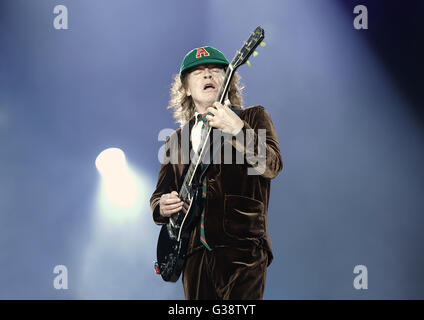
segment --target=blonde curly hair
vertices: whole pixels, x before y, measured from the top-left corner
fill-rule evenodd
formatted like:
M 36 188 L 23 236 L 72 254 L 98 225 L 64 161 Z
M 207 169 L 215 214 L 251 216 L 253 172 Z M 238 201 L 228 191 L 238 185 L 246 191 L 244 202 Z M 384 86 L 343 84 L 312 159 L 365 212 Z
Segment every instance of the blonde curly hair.
M 187 73 L 182 76 L 181 77 L 179 73 L 174 76 L 174 80 L 171 87 L 169 104 L 166 109 L 174 109 L 173 114 L 176 123 L 178 123 L 182 126 L 194 116 L 196 109 L 192 97 L 186 95 L 187 81 Z M 228 97 L 230 101 L 232 106 L 236 109 L 242 109 L 243 100 L 242 95 L 243 87 L 240 86 L 240 82 L 241 76 L 235 71 L 228 90 Z

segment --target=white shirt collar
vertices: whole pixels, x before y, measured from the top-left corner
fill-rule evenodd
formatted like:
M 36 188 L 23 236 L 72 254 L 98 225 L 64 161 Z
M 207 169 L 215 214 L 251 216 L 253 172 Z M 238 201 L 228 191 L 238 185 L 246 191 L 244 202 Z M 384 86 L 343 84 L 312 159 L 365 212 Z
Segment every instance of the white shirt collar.
M 196 111 L 194 117 L 195 115 L 195 122 L 194 126 L 196 126 L 199 120 L 198 117 L 199 114 L 202 114 Z

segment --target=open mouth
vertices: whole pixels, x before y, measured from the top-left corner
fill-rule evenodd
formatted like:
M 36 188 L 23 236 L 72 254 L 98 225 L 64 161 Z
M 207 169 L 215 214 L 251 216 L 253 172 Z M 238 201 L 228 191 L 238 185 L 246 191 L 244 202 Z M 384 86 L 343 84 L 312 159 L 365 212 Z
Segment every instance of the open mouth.
M 205 84 L 203 89 L 204 91 L 209 90 L 213 90 L 215 89 L 215 85 L 212 83 L 208 83 L 206 84 Z

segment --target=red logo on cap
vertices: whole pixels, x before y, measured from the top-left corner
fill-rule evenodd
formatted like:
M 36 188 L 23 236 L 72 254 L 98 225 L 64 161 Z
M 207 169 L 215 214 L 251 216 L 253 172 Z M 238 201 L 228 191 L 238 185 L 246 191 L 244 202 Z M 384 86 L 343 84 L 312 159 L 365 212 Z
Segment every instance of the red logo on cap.
M 196 58 L 201 58 L 202 54 L 204 56 L 208 56 L 210 55 L 207 50 L 203 47 L 199 48 L 197 50 Z

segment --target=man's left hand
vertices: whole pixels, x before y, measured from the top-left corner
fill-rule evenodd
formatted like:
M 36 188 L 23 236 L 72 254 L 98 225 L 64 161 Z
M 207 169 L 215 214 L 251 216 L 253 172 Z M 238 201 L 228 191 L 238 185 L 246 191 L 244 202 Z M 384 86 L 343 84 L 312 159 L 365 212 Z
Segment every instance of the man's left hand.
M 235 136 L 243 128 L 244 124 L 242 120 L 228 107 L 218 102 L 214 102 L 213 107 L 207 108 L 207 112 L 212 113 L 213 115 L 206 115 L 206 119 L 209 121 L 209 125 L 219 129 L 225 133 L 229 133 Z

